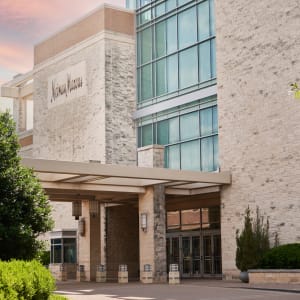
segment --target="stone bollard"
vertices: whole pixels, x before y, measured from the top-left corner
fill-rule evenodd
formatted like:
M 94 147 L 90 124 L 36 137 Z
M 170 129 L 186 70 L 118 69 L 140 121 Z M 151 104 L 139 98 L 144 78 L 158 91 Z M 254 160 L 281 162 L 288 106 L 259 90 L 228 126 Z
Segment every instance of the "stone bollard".
M 169 279 L 169 284 L 180 284 L 180 276 L 179 271 L 178 264 L 170 264 Z
M 78 265 L 77 272 L 77 281 L 81 282 L 84 281 L 85 281 L 86 277 L 85 279 L 85 274 L 84 265 Z
M 144 269 L 141 275 L 142 275 L 141 278 L 141 282 L 144 283 L 153 283 L 153 274 L 152 269 L 150 264 L 145 264 L 144 267 Z
M 97 265 L 96 276 L 96 282 L 105 283 L 106 281 L 106 271 L 105 266 L 101 264 L 102 265 Z
M 119 265 L 118 280 L 119 283 L 128 283 L 128 272 L 127 265 Z
M 64 264 L 60 264 L 59 272 L 57 280 L 58 279 L 60 281 L 66 281 L 67 279 L 67 272 L 66 268 Z

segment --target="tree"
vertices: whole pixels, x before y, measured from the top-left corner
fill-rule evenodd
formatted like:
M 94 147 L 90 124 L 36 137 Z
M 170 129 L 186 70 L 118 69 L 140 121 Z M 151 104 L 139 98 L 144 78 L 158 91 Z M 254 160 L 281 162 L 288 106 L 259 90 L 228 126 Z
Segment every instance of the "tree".
M 244 227 L 240 235 L 238 229 L 236 232 L 236 242 L 237 246 L 236 253 L 236 265 L 239 270 L 244 271 L 258 267 L 262 257 L 270 247 L 269 238 L 269 222 L 264 223 L 264 218 L 260 214 L 259 208 L 257 206 L 256 213 L 256 217 L 254 221 L 251 217 L 251 211 L 249 207 L 245 211 L 244 223 Z
M 23 259 L 30 259 L 34 258 L 41 247 L 41 243 L 36 239 L 38 235 L 52 229 L 53 223 L 51 216 L 51 207 L 47 198 L 38 180 L 33 174 L 33 170 L 26 168 L 21 165 L 21 159 L 18 154 L 19 147 L 18 138 L 15 129 L 15 124 L 8 112 L 0 113 L 0 259 L 4 260 L 8 260 L 12 258 Z

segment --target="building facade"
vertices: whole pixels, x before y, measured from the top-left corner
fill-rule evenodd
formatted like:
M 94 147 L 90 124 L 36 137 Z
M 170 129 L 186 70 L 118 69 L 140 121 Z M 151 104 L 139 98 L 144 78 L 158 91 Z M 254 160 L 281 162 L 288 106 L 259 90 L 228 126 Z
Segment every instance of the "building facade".
M 165 168 L 182 180 L 176 183 L 154 176 L 152 182 L 140 183 L 144 190 L 120 197 L 121 185 L 128 186 L 128 179 L 119 179 L 119 195 L 113 195 L 103 190 L 96 195 L 65 194 L 60 197 L 45 183 L 53 204 L 56 223 L 52 240 L 61 238 L 58 250 L 63 248 L 63 232 L 70 238 L 68 229 L 77 230 L 78 224 L 71 216 L 72 201 L 80 199 L 82 208 L 82 216 L 86 221 L 87 233 L 81 237 L 77 231 L 76 263 L 85 266 L 87 280 L 95 280 L 96 265 L 106 264 L 109 279 L 117 278 L 118 264 L 128 264 L 129 278 L 139 278 L 145 264 L 152 265 L 156 281 L 164 281 L 170 264 L 178 264 L 182 278 L 222 277 L 228 279 L 236 276 L 235 257 L 235 232 L 242 227 L 244 210 L 249 206 L 253 210 L 259 207 L 264 216 L 269 218 L 271 238 L 278 232 L 280 243 L 299 242 L 300 184 L 299 150 L 300 142 L 300 103 L 286 94 L 290 83 L 299 80 L 300 62 L 297 58 L 300 37 L 297 28 L 297 0 L 288 0 L 284 10 L 273 0 L 246 2 L 242 0 L 233 3 L 216 0 L 140 0 L 127 2 L 129 10 L 104 6 L 41 43 L 35 47 L 35 67 L 29 75 L 14 80 L 2 88 L 2 95 L 15 98 L 15 116 L 19 128 L 23 155 L 41 159 L 106 164 L 136 165 L 140 167 Z M 200 176 L 221 176 L 223 171 L 231 171 L 232 182 L 205 179 L 190 181 L 188 173 Z M 34 104 L 33 131 L 26 131 L 26 105 L 31 98 Z M 146 211 L 151 229 L 146 232 L 141 229 L 141 217 Z M 82 176 L 68 180 L 60 174 L 63 185 L 81 183 Z M 97 217 L 90 214 L 96 199 Z

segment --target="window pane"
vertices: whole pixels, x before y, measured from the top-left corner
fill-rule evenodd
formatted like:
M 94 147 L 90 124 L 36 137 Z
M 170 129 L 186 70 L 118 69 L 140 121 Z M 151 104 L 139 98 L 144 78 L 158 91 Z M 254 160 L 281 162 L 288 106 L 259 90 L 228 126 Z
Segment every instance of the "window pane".
M 156 10 L 156 17 L 158 17 L 164 14 L 165 12 L 165 3 L 162 3 L 158 5 L 155 10 Z
M 200 82 L 206 81 L 210 79 L 211 79 L 211 65 L 210 46 L 210 41 L 208 41 L 201 44 L 200 43 L 199 50 L 199 59 L 200 71 L 199 69 Z
M 159 96 L 166 93 L 167 92 L 166 75 L 166 59 L 162 59 L 162 60 L 157 61 L 156 66 L 156 95 Z
M 200 111 L 201 136 L 204 136 L 212 134 L 212 108 L 208 108 Z
M 141 51 L 142 55 L 141 59 L 142 64 L 147 62 L 151 60 L 152 56 L 152 34 L 151 27 L 150 27 L 141 32 Z
M 211 77 L 214 78 L 216 77 L 216 50 L 215 39 L 212 39 L 211 42 Z
M 158 122 L 157 129 L 157 141 L 159 145 L 163 145 L 168 144 L 168 127 L 169 121 L 167 120 L 163 120 L 165 121 Z
M 179 118 L 177 117 L 169 120 L 169 143 L 173 143 L 179 141 Z
M 167 11 L 169 11 L 175 8 L 176 8 L 176 0 L 167 0 L 166 4 L 167 8 Z
M 141 68 L 141 100 L 143 100 L 148 99 L 152 97 L 152 75 L 151 64 L 149 64 Z
M 179 145 L 173 145 L 175 146 L 170 146 L 169 149 L 168 158 L 169 162 L 168 163 L 168 167 L 172 169 L 180 169 L 180 158 Z
M 56 246 L 52 246 L 53 253 L 52 258 L 53 256 L 53 263 L 62 263 L 62 246 L 60 245 L 54 245 Z
M 65 245 L 64 248 L 64 263 L 76 263 L 76 244 L 72 245 Z
M 173 92 L 177 90 L 178 90 L 178 56 L 176 53 L 175 55 L 169 56 L 167 59 L 167 76 L 168 92 Z
M 138 127 L 138 147 L 142 147 L 142 128 L 140 127 Z
M 156 57 L 160 57 L 166 54 L 166 26 L 165 22 L 161 22 L 156 25 Z
M 190 170 L 200 170 L 200 140 L 195 140 L 197 141 L 193 141 L 181 144 L 181 169 Z
M 173 229 L 177 227 L 178 228 L 179 228 L 180 222 L 180 211 L 171 211 L 167 212 L 167 225 L 168 229 Z
M 179 44 L 179 48 L 183 48 L 193 44 L 197 42 L 197 27 L 196 20 L 197 22 L 196 12 L 196 8 L 194 7 L 192 8 L 187 10 L 179 14 L 178 15 L 178 24 Z
M 210 0 L 210 32 L 211 36 L 215 36 L 215 13 L 214 4 L 214 0 Z
M 219 166 L 219 149 L 218 140 L 218 136 L 214 136 L 213 138 L 214 146 L 214 169 L 215 171 L 218 170 Z
M 195 112 L 187 114 L 181 116 L 180 119 L 180 139 L 183 140 L 192 138 L 199 137 L 199 116 L 198 112 Z
M 182 225 L 195 224 L 199 224 L 200 222 L 200 209 L 191 209 L 189 210 L 182 210 L 181 213 L 181 221 Z
M 182 51 L 179 55 L 179 85 L 180 89 L 188 87 L 198 83 L 198 64 L 197 51 L 197 47 L 195 47 Z
M 146 125 L 142 127 L 142 146 L 150 145 L 153 144 L 152 139 L 152 124 L 148 124 L 150 125 Z
M 214 167 L 213 150 L 213 137 L 209 137 L 201 140 L 201 170 L 204 171 L 213 171 Z
M 151 10 L 148 10 L 146 11 L 142 13 L 141 12 L 140 19 L 141 24 L 143 24 L 151 20 Z
M 191 0 L 178 0 L 178 6 L 180 6 L 190 1 Z
M 217 110 L 217 106 L 215 106 L 211 109 L 213 109 L 213 133 L 218 133 L 218 117 Z
M 210 36 L 210 32 L 209 15 L 209 3 L 210 2 L 206 1 L 204 2 L 203 2 L 198 5 L 198 37 L 199 41 L 206 39 Z
M 168 54 L 173 52 L 177 50 L 177 18 L 178 17 L 174 16 L 168 19 L 167 20 L 167 52 Z

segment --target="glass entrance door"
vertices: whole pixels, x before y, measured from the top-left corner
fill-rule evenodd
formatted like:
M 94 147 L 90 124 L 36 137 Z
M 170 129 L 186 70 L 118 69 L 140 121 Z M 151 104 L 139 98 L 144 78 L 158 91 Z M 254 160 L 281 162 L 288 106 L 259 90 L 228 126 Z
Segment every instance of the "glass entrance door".
M 181 275 L 182 278 L 205 277 L 217 277 L 221 275 L 221 241 L 219 232 L 214 233 L 213 232 L 200 235 L 194 233 L 176 236 L 168 237 L 167 240 L 168 266 L 174 263 L 178 264 Z

